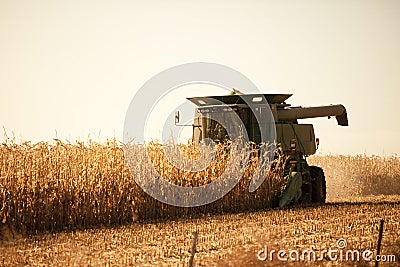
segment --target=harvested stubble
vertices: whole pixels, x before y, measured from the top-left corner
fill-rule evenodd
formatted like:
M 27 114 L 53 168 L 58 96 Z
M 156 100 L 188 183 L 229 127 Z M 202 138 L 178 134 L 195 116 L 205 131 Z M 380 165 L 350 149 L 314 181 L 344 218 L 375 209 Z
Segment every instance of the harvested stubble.
M 151 223 L 131 224 L 126 226 L 39 235 L 32 236 L 15 242 L 0 243 L 0 265 L 5 266 L 156 266 L 188 266 L 194 231 L 199 232 L 194 266 L 371 266 L 372 262 L 358 261 L 331 261 L 326 258 L 322 261 L 288 261 L 283 263 L 278 261 L 276 252 L 273 261 L 258 261 L 256 253 L 267 245 L 269 250 L 295 250 L 300 251 L 314 249 L 319 257 L 322 250 L 330 248 L 337 249 L 337 239 L 344 238 L 348 244 L 347 249 L 370 250 L 375 252 L 380 220 L 384 218 L 385 222 L 381 253 L 385 255 L 395 255 L 397 262 L 382 262 L 380 266 L 399 266 L 400 254 L 400 196 L 385 196 L 379 200 L 375 198 L 362 198 L 353 203 L 342 203 L 303 208 L 277 209 L 258 212 L 207 216 L 201 218 Z
M 253 193 L 249 193 L 248 186 L 258 158 L 253 155 L 247 165 L 244 176 L 236 186 L 229 193 L 219 200 L 208 205 L 195 208 L 182 208 L 170 206 L 155 200 L 144 192 L 135 182 L 125 162 L 123 147 L 115 139 L 102 144 L 90 141 L 86 144 L 79 142 L 72 144 L 56 140 L 54 143 L 41 142 L 34 144 L 27 142 L 21 144 L 9 143 L 3 144 L 0 149 L 0 209 L 0 221 L 16 228 L 18 232 L 37 233 L 48 231 L 60 231 L 66 229 L 79 229 L 130 223 L 138 218 L 142 220 L 153 219 L 174 218 L 182 216 L 189 216 L 200 213 L 210 213 L 233 212 L 271 207 L 276 205 L 283 180 L 277 173 L 271 173 L 261 187 Z M 159 172 L 172 182 L 186 186 L 197 186 L 213 181 L 226 166 L 228 144 L 217 146 L 215 162 L 207 169 L 197 174 L 189 171 L 182 171 L 173 167 L 165 157 L 161 145 L 152 142 L 146 147 L 151 160 Z M 135 165 L 132 174 L 152 181 L 152 171 L 144 167 L 143 161 L 147 160 L 144 146 L 134 145 L 129 148 L 134 150 Z M 186 155 L 190 154 L 197 155 L 189 145 L 180 147 Z M 283 159 L 279 158 L 276 162 L 278 173 L 282 167 Z M 234 169 L 226 171 L 238 171 Z

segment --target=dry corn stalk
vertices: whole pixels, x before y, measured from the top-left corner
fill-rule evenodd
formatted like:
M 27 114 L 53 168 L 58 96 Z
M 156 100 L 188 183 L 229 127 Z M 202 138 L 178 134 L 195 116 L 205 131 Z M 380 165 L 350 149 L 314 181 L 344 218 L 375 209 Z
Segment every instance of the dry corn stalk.
M 253 149 L 242 179 L 229 193 L 219 200 L 206 206 L 194 208 L 181 208 L 168 206 L 153 199 L 138 187 L 126 165 L 122 145 L 113 139 L 102 144 L 90 141 L 86 143 L 78 142 L 73 144 L 56 140 L 52 143 L 41 142 L 34 144 L 27 142 L 18 144 L 11 142 L 3 143 L 0 148 L 0 221 L 13 226 L 19 231 L 26 229 L 29 233 L 96 227 L 104 225 L 115 225 L 128 223 L 138 219 L 152 219 L 173 218 L 203 213 L 235 212 L 260 209 L 276 206 L 283 181 L 281 173 L 285 162 L 284 156 L 277 157 L 274 163 L 275 170 L 269 173 L 264 182 L 255 192 L 249 193 L 248 186 L 258 162 L 258 153 Z M 325 168 L 328 181 L 328 198 L 332 171 L 336 163 L 341 161 L 341 169 L 346 171 L 346 179 L 359 179 L 360 193 L 371 192 L 371 186 L 377 177 L 385 182 L 383 188 L 374 188 L 374 192 L 388 190 L 399 190 L 400 164 L 398 158 L 383 158 L 360 156 L 355 157 L 333 156 L 310 159 Z M 137 164 L 133 174 L 138 175 L 152 181 L 151 172 L 139 163 L 146 159 L 146 148 L 151 160 L 163 177 L 176 184 L 184 186 L 200 186 L 218 178 L 220 173 L 225 170 L 229 155 L 229 144 L 219 144 L 216 149 L 216 157 L 209 167 L 198 173 L 183 171 L 173 166 L 167 159 L 160 144 L 152 143 L 145 148 L 139 144 L 132 147 Z M 192 144 L 178 146 L 186 158 L 204 160 Z

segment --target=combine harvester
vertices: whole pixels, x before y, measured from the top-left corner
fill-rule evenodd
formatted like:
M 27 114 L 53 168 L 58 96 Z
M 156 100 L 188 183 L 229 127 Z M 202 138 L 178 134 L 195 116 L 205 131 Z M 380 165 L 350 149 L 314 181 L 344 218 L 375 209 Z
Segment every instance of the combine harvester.
M 259 124 L 253 112 L 247 103 L 251 103 L 260 112 L 269 112 L 268 105 L 275 121 L 277 146 L 281 154 L 287 158 L 283 173 L 286 181 L 286 186 L 279 198 L 279 206 L 282 207 L 296 203 L 304 204 L 325 203 L 326 195 L 326 182 L 323 170 L 319 167 L 308 165 L 306 157 L 315 154 L 319 144 L 319 139 L 315 137 L 313 124 L 299 124 L 297 119 L 302 119 L 334 116 L 340 126 L 348 126 L 347 112 L 343 105 L 335 105 L 312 107 L 293 107 L 285 102 L 293 94 L 247 94 L 235 95 L 199 97 L 187 98 L 196 105 L 193 129 L 193 141 L 197 143 L 207 138 L 217 142 L 223 142 L 229 140 L 226 130 L 215 120 L 211 119 L 209 113 L 215 118 L 219 117 L 226 121 L 229 116 L 229 112 L 236 112 L 246 129 L 250 141 L 260 145 L 261 139 L 260 127 L 268 127 L 267 125 Z M 179 110 L 175 115 L 175 122 L 179 124 Z

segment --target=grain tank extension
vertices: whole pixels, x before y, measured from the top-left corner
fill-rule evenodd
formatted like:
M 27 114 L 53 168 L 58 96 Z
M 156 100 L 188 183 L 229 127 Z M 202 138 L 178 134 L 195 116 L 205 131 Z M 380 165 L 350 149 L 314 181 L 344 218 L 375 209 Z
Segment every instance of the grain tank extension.
M 248 134 L 249 140 L 257 144 L 261 142 L 260 127 L 269 127 L 262 122 L 258 123 L 247 103 L 251 103 L 260 113 L 267 112 L 269 107 L 274 118 L 276 130 L 276 139 L 280 153 L 284 155 L 287 163 L 283 174 L 286 179 L 286 186 L 280 197 L 279 206 L 283 207 L 290 204 L 297 203 L 307 204 L 316 203 L 324 203 L 326 198 L 326 183 L 323 170 L 316 166 L 309 166 L 306 160 L 307 156 L 314 154 L 318 148 L 319 140 L 315 138 L 313 124 L 301 124 L 298 120 L 302 119 L 322 117 L 335 117 L 339 126 L 348 126 L 347 112 L 343 105 L 334 105 L 311 107 L 293 107 L 285 102 L 292 94 L 245 94 L 241 95 L 212 96 L 187 98 L 197 106 L 193 126 L 193 142 L 199 142 L 205 138 L 209 138 L 217 142 L 221 142 L 229 140 L 226 129 L 210 117 L 209 113 L 214 113 L 212 117 L 219 116 L 226 122 L 230 112 L 235 112 L 241 120 Z M 179 113 L 177 113 L 176 122 L 179 122 Z M 230 106 L 228 110 L 225 105 Z M 234 124 L 228 127 L 235 127 Z

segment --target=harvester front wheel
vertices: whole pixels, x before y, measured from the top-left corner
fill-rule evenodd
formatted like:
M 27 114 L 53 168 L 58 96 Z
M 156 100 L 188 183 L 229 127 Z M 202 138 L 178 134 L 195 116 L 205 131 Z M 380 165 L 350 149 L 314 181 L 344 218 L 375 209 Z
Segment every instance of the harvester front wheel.
M 309 168 L 311 176 L 312 184 L 312 203 L 318 203 L 322 204 L 325 203 L 326 199 L 326 182 L 324 172 L 322 168 L 315 166 L 310 166 Z

